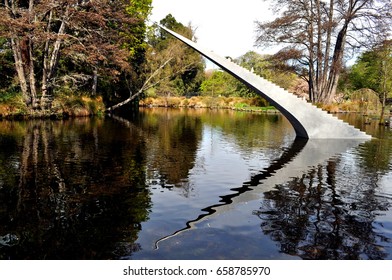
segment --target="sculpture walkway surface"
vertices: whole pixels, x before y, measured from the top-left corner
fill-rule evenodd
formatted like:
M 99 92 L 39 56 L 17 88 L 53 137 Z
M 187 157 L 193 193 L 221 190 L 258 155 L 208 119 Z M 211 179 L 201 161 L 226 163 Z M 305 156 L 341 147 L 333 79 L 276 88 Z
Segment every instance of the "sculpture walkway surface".
M 372 137 L 365 133 L 310 103 L 267 80 L 236 64 L 231 61 L 216 54 L 215 53 L 200 46 L 194 42 L 162 26 L 157 25 L 162 29 L 192 48 L 241 81 L 267 100 L 270 104 L 277 108 L 289 121 L 293 126 L 296 133 L 297 137 L 312 139 L 369 139 Z

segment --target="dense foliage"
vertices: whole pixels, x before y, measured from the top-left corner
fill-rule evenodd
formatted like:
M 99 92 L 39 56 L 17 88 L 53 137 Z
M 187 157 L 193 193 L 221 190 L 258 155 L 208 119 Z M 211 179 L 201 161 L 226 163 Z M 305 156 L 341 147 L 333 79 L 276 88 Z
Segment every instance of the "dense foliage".
M 356 91 L 364 89 L 370 89 L 378 95 L 379 100 L 382 105 L 382 109 L 380 122 L 383 122 L 383 118 L 386 105 L 386 100 L 388 97 L 392 97 L 392 40 L 386 40 L 372 48 L 372 49 L 363 53 L 358 59 L 351 69 L 348 75 L 349 84 L 352 90 Z
M 368 51 L 364 52 L 358 59 L 351 69 L 349 77 L 352 84 L 353 89 L 369 88 L 377 92 L 381 93 L 385 91 L 389 94 L 392 94 L 392 41 L 386 41 L 382 44 L 377 46 Z
M 238 58 L 234 59 L 234 62 L 262 77 L 271 81 L 286 89 L 292 88 L 297 81 L 297 75 L 285 64 L 277 60 L 275 60 L 273 56 L 259 54 L 253 51 L 249 51 Z M 250 89 L 229 74 L 219 70 L 208 74 L 205 81 L 201 85 L 200 89 L 203 95 L 222 96 L 229 96 L 252 97 L 257 95 L 254 91 Z
M 149 46 L 146 57 L 147 57 L 146 73 L 156 73 L 151 81 L 154 86 L 149 90 L 149 94 L 154 96 L 183 96 L 198 92 L 201 83 L 204 77 L 204 61 L 201 55 L 200 55 L 155 25 L 151 29 L 148 35 L 148 42 Z M 186 26 L 179 22 L 170 14 L 160 21 L 160 24 L 190 39 L 196 41 L 195 32 L 194 28 L 190 25 Z M 160 69 L 159 73 L 155 70 Z
M 0 6 L 0 31 L 2 60 L 6 59 L 8 63 L 14 63 L 14 69 L 7 69 L 5 74 L 2 70 L 2 75 L 7 75 L 3 87 L 18 87 L 22 95 L 25 105 L 33 109 L 41 109 L 50 108 L 54 99 L 59 92 L 74 92 L 87 91 L 94 95 L 99 91 L 104 94 L 109 87 L 113 94 L 121 94 L 115 90 L 122 91 L 126 80 L 128 85 L 137 71 L 137 66 L 143 58 L 144 52 L 145 21 L 151 9 L 151 0 L 133 0 L 129 1 L 121 0 L 110 1 L 104 0 L 89 1 L 69 0 L 52 0 L 30 1 L 3 0 Z

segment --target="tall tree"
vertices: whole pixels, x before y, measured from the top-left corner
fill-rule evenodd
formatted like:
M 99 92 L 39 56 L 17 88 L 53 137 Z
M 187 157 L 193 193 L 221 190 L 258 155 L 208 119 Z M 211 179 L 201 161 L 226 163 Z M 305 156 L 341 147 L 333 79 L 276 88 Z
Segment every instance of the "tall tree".
M 7 40 L 0 38 L 0 95 L 2 91 L 7 92 L 12 91 L 11 89 L 13 80 L 12 78 L 16 75 L 15 70 L 11 49 L 10 51 Z M 0 97 L 0 101 L 2 99 L 1 95 Z
M 107 111 L 112 111 L 129 103 L 137 98 L 148 90 L 153 89 L 157 94 L 162 96 L 179 95 L 184 95 L 198 90 L 202 80 L 204 68 L 204 63 L 202 58 L 198 53 L 187 47 L 182 43 L 168 34 L 157 26 L 152 26 L 147 35 L 147 46 L 145 50 L 145 63 L 141 65 L 143 74 L 139 77 L 143 82 L 135 92 L 131 92 L 128 98 L 108 108 Z M 189 39 L 196 40 L 195 35 L 195 31 L 191 25 L 186 26 L 179 22 L 170 14 L 160 21 L 160 24 L 165 26 L 181 34 Z
M 310 99 L 314 102 L 331 103 L 334 99 L 341 70 L 344 63 L 344 57 L 349 46 L 354 51 L 361 47 L 367 47 L 368 43 L 377 40 L 384 40 L 390 30 L 392 19 L 392 4 L 390 0 L 274 0 L 273 10 L 280 16 L 270 22 L 257 22 L 257 28 L 258 36 L 255 44 L 262 46 L 272 44 L 287 44 L 279 53 L 279 56 L 287 60 L 295 61 L 297 71 L 308 81 Z
M 152 70 L 164 62 L 170 60 L 170 61 L 160 74 L 155 80 L 158 82 L 155 88 L 159 95 L 184 95 L 198 90 L 202 80 L 204 69 L 204 62 L 200 54 L 196 52 L 158 27 L 155 27 L 150 34 L 148 42 L 150 46 L 148 57 L 149 61 L 149 66 Z M 192 40 L 196 41 L 195 30 L 190 24 L 187 26 L 179 22 L 170 14 L 160 21 L 160 24 Z
M 259 54 L 253 51 L 250 51 L 235 59 L 234 62 L 258 75 L 275 83 L 284 88 L 288 89 L 293 85 L 297 78 L 290 67 L 286 63 L 282 63 L 273 56 Z M 215 71 L 210 75 L 206 75 L 206 80 L 204 80 L 201 87 L 202 94 L 211 95 L 236 96 L 245 97 L 259 96 L 254 91 L 242 83 L 226 72 L 219 71 Z
M 11 46 L 20 87 L 25 103 L 32 108 L 43 108 L 50 107 L 55 87 L 65 80 L 76 81 L 90 79 L 94 85 L 99 72 L 116 79 L 122 72 L 131 71 L 128 61 L 129 53 L 124 47 L 128 39 L 124 34 L 137 20 L 128 15 L 126 8 L 138 1 L 129 2 L 124 0 L 111 1 L 107 0 L 35 0 L 2 0 L 0 7 L 0 36 L 9 40 Z M 71 68 L 64 72 L 64 77 L 58 77 L 58 68 L 60 61 L 68 60 L 73 66 L 78 65 L 82 66 L 84 73 L 73 73 Z
M 284 88 L 288 89 L 293 83 L 297 77 L 294 73 L 294 69 L 284 61 L 272 55 L 262 55 L 257 53 L 253 51 L 250 51 L 235 60 L 238 64 L 252 71 L 256 74 L 271 81 Z
M 231 96 L 237 93 L 236 88 L 237 90 L 236 83 L 236 79 L 226 72 L 218 70 L 220 71 L 214 71 L 206 75 L 206 79 L 201 83 L 200 89 L 203 95 L 212 96 Z
M 353 85 L 354 89 L 359 89 L 368 88 L 378 93 L 379 98 L 382 105 L 380 123 L 384 123 L 384 116 L 386 105 L 386 98 L 392 95 L 392 40 L 387 40 L 375 46 L 370 50 L 363 53 L 352 67 L 349 76 L 350 80 Z
M 113 83 L 107 83 L 111 86 L 105 88 L 105 92 L 116 91 L 116 94 L 109 94 L 106 99 L 110 99 L 111 100 L 106 100 L 108 104 L 112 104 L 124 99 L 132 95 L 139 90 L 144 82 L 144 68 L 143 66 L 146 61 L 146 51 L 148 47 L 146 40 L 146 35 L 148 28 L 146 20 L 150 15 L 152 7 L 152 0 L 128 0 L 126 11 L 130 18 L 134 19 L 134 21 L 125 31 L 124 29 L 120 30 L 121 35 L 125 37 L 123 46 L 129 53 L 129 61 L 132 71 L 123 73 L 122 77 L 118 82 L 116 87 L 113 87 Z

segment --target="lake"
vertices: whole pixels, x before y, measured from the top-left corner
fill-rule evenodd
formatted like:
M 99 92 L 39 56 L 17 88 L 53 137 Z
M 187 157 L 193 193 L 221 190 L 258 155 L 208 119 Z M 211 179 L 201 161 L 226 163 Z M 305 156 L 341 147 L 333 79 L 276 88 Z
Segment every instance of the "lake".
M 113 116 L 64 120 L 0 121 L 0 259 L 184 259 L 392 259 L 392 128 L 377 125 L 376 121 L 364 126 L 362 116 L 351 114 L 338 116 L 374 136 L 371 141 L 327 140 L 298 140 L 289 122 L 281 114 L 265 114 L 223 110 L 143 108 L 132 118 Z

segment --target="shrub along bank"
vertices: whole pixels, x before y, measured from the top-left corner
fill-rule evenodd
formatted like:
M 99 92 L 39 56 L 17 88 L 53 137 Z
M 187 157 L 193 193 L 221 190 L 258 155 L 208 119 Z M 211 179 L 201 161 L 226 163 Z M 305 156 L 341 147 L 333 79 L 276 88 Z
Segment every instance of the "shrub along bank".
M 245 111 L 275 112 L 278 112 L 274 107 L 269 105 L 266 101 L 261 98 L 257 97 L 248 98 L 236 97 L 225 97 L 195 96 L 190 98 L 182 97 L 148 97 L 140 101 L 139 105 L 143 107 L 151 107 L 190 108 L 200 108 L 223 109 L 229 109 Z
M 18 119 L 41 118 L 54 118 L 58 119 L 72 117 L 79 117 L 97 115 L 103 115 L 105 111 L 105 106 L 101 97 L 92 98 L 92 97 L 71 95 L 71 96 L 60 95 L 53 100 L 51 108 L 43 110 L 28 108 L 23 101 L 21 96 L 14 96 L 5 100 L 0 100 L 0 119 Z

